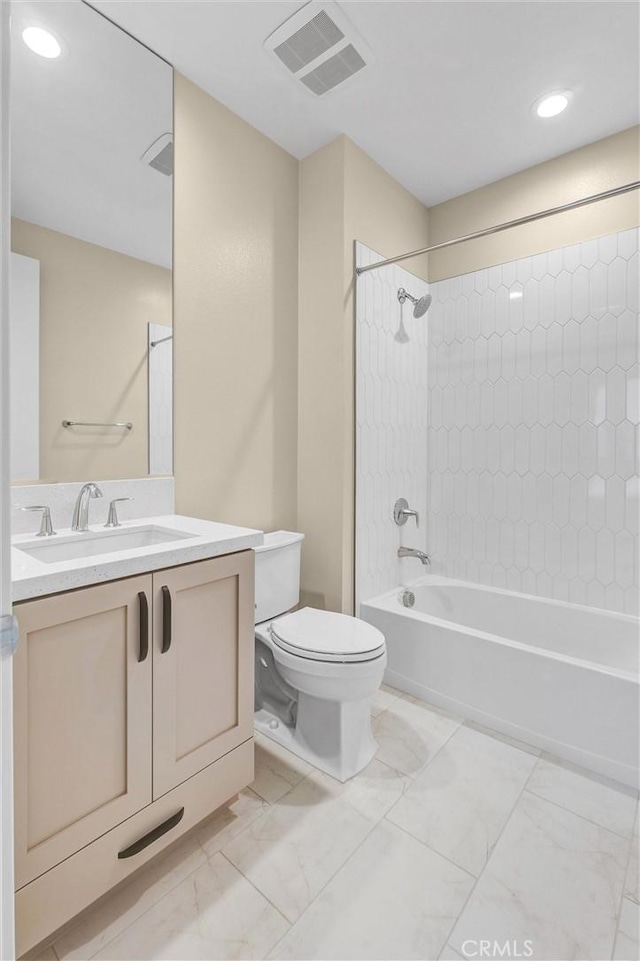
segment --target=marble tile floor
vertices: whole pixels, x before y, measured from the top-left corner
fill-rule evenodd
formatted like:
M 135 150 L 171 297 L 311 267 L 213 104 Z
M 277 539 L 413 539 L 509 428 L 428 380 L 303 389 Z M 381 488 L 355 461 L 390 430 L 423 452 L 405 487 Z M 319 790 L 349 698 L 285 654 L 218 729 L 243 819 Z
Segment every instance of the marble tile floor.
M 638 803 L 636 793 L 447 714 L 385 686 L 372 701 L 373 727 L 380 746 L 377 757 L 356 779 L 342 785 L 261 736 L 256 737 L 256 780 L 231 807 L 216 813 L 178 844 L 66 928 L 49 947 L 31 956 L 42 961 L 236 959 L 453 959 L 521 956 L 559 961 L 598 959 L 640 961 L 638 870 Z

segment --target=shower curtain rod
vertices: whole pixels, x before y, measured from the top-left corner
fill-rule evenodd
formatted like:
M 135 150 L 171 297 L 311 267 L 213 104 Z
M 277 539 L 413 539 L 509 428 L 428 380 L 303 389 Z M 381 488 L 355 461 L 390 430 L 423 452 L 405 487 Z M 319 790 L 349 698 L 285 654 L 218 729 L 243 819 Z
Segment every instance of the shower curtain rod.
M 154 347 L 165 342 L 173 339 L 173 335 L 168 335 L 158 340 L 152 341 L 151 341 L 149 346 L 153 348 Z
M 532 214 L 439 243 L 406 253 L 371 264 L 354 268 L 357 275 L 408 259 L 459 244 L 471 240 L 488 236 L 512 228 L 540 220 L 556 214 L 572 210 L 596 202 L 627 193 L 640 187 L 640 180 L 630 183 Z

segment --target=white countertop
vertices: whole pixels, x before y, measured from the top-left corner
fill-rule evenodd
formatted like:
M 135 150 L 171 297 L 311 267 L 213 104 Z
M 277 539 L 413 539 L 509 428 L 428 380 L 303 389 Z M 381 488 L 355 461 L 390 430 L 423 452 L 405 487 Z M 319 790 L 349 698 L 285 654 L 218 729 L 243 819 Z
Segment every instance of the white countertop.
M 57 537 L 35 539 L 33 534 L 18 535 L 12 538 L 11 562 L 12 570 L 12 596 L 15 601 L 66 591 L 107 581 L 153 571 L 244 550 L 263 544 L 263 532 L 251 529 L 177 515 L 166 515 L 123 522 L 117 531 L 135 530 L 144 527 L 155 527 L 193 535 L 169 543 L 116 551 L 52 563 L 46 563 L 18 549 L 21 543 L 54 544 L 87 537 L 87 533 L 60 530 Z M 89 535 L 98 533 L 104 530 L 100 525 L 91 525 Z

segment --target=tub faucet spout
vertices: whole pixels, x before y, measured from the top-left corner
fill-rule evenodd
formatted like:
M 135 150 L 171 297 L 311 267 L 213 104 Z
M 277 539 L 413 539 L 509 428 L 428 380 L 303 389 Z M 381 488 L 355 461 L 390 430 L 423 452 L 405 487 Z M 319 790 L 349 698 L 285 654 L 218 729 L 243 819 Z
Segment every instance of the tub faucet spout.
M 418 549 L 401 546 L 398 550 L 398 558 L 410 557 L 414 557 L 420 560 L 423 565 L 429 565 L 431 562 L 430 556 L 426 553 Z

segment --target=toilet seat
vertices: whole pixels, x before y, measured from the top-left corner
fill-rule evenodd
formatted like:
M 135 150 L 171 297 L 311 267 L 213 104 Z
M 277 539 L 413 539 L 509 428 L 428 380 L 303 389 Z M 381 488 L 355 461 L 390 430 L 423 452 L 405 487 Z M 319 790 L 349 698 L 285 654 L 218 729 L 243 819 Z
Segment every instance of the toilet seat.
M 275 645 L 293 655 L 312 660 L 327 662 L 359 662 L 372 660 L 384 654 L 386 649 L 384 635 L 375 627 L 359 619 L 348 615 L 308 608 L 303 609 L 276 619 L 271 625 L 271 636 Z

